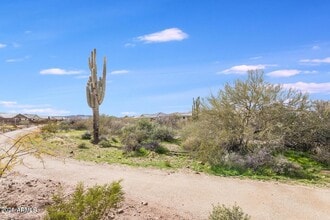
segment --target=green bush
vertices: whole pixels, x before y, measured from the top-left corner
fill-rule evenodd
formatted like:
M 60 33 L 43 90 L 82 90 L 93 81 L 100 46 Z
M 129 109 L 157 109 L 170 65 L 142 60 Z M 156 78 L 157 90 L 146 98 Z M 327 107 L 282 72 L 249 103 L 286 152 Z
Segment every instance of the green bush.
M 91 130 L 92 128 L 92 123 L 90 119 L 76 119 L 78 120 L 74 120 L 70 122 L 70 128 L 74 129 L 75 130 Z
M 122 137 L 122 143 L 125 145 L 126 151 L 135 151 L 152 141 L 152 133 L 155 126 L 155 125 L 148 120 L 142 119 L 143 120 L 139 120 L 136 124 L 129 125 L 123 128 Z
M 161 141 L 165 141 L 169 142 L 174 140 L 174 135 L 173 130 L 169 128 L 164 126 L 158 126 L 160 125 L 156 126 L 155 126 L 152 131 L 152 139 Z
M 112 142 L 117 143 L 118 143 L 118 140 L 114 137 L 112 137 L 111 140 Z
M 159 124 L 151 122 L 146 119 L 142 119 L 133 124 L 127 126 L 122 129 L 122 142 L 125 146 L 126 151 L 135 151 L 143 147 L 148 150 L 154 151 L 158 153 L 163 153 L 167 152 L 167 149 L 160 147 L 160 141 L 170 141 L 174 139 L 174 135 L 172 130 L 164 126 L 160 126 Z
M 264 80 L 263 72 L 259 70 L 248 71 L 247 80 L 236 80 L 233 85 L 227 84 L 216 94 L 202 100 L 198 119 L 188 124 L 181 133 L 182 141 L 184 149 L 189 150 L 200 160 L 207 162 L 214 166 L 222 166 L 242 170 L 251 170 L 258 173 L 267 173 L 272 172 L 276 174 L 297 178 L 310 178 L 298 163 L 281 160 L 275 161 L 275 156 L 291 148 L 296 152 L 307 152 L 314 155 L 316 159 L 324 164 L 329 164 L 330 147 L 330 101 L 309 101 L 308 95 L 292 89 L 286 89 L 280 85 L 270 84 Z
M 101 140 L 99 143 L 100 147 L 104 148 L 108 148 L 112 146 L 110 141 L 106 140 Z
M 78 148 L 81 149 L 88 149 L 88 148 L 86 144 L 87 143 L 82 143 L 78 145 Z
M 41 128 L 42 133 L 57 133 L 59 129 L 59 127 L 57 123 L 55 122 L 51 122 L 45 125 Z
M 66 131 L 70 130 L 70 122 L 66 121 L 63 121 L 59 123 L 58 126 L 59 130 Z
M 77 185 L 73 195 L 72 194 L 68 200 L 62 192 L 53 196 L 53 204 L 47 207 L 47 215 L 45 219 L 50 220 L 77 220 L 82 219 L 87 220 L 104 219 L 106 215 L 111 209 L 116 207 L 123 199 L 123 192 L 119 181 L 107 185 L 99 186 L 97 185 L 86 190 L 81 182 Z
M 165 154 L 169 152 L 169 151 L 166 147 L 159 145 L 154 151 L 159 154 Z
M 84 140 L 89 140 L 93 137 L 92 136 L 90 132 L 86 132 L 80 137 Z
M 235 205 L 231 207 L 226 207 L 226 206 L 222 204 L 222 205 L 213 206 L 213 209 L 208 218 L 210 220 L 247 220 L 251 219 L 251 217 L 243 212 L 243 211 L 235 202 Z

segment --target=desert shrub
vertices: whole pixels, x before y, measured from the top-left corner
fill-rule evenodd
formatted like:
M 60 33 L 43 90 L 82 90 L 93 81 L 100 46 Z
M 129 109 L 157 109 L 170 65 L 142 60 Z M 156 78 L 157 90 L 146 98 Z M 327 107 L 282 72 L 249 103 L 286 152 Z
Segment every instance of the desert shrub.
M 203 130 L 195 129 L 199 126 L 195 124 L 198 122 L 193 122 L 195 121 L 189 123 L 181 129 L 179 134 L 182 140 L 182 147 L 186 150 L 193 152 L 200 149 L 201 143 L 201 137 L 204 137 L 199 132 Z
M 158 141 L 154 140 L 149 140 L 145 142 L 143 142 L 143 148 L 147 149 L 145 150 L 153 151 L 159 154 L 165 154 L 170 151 L 165 147 L 161 145 L 160 144 Z
M 245 158 L 245 167 L 252 169 L 255 171 L 257 170 L 261 167 L 266 167 L 272 165 L 274 161 L 274 157 L 271 152 L 270 149 L 266 148 L 261 148 L 263 149 L 256 149 L 251 153 L 247 154 Z
M 291 162 L 277 161 L 278 167 L 271 166 L 275 160 L 275 155 L 290 149 L 297 151 L 306 151 L 312 155 L 322 151 L 326 155 L 330 155 L 330 102 L 313 102 L 309 100 L 308 95 L 295 90 L 285 89 L 280 85 L 275 85 L 265 82 L 262 71 L 248 71 L 247 80 L 237 80 L 233 85 L 227 84 L 216 94 L 202 100 L 198 119 L 189 123 L 181 133 L 184 149 L 192 151 L 201 160 L 215 166 L 220 165 L 242 169 L 248 169 L 259 172 L 275 169 L 271 171 L 281 175 L 300 177 L 306 176 L 300 167 L 296 164 Z
M 142 157 L 148 155 L 148 153 L 149 153 L 147 149 L 143 147 L 140 148 L 136 151 L 134 153 L 135 156 L 141 156 Z
M 142 141 L 148 138 L 146 133 L 142 131 L 139 131 L 136 125 L 130 125 L 125 127 L 124 126 L 122 133 L 122 142 L 125 146 L 125 150 L 128 151 L 133 151 L 138 150 L 141 146 Z
M 247 220 L 251 219 L 251 217 L 243 212 L 242 208 L 240 207 L 236 204 L 235 205 L 231 207 L 227 207 L 224 205 L 223 204 L 221 205 L 217 204 L 219 205 L 213 206 L 213 209 L 208 218 L 210 220 Z
M 166 147 L 159 145 L 160 146 L 156 147 L 154 151 L 159 154 L 165 154 L 169 152 L 169 151 Z
M 100 134 L 107 135 L 120 135 L 122 131 L 122 128 L 129 124 L 130 122 L 130 120 L 129 119 L 117 118 L 112 116 L 102 115 L 101 114 L 99 124 Z
M 77 147 L 80 149 L 88 149 L 87 144 L 85 143 L 80 143 Z
M 282 156 L 277 156 L 273 164 L 272 169 L 276 174 L 280 175 L 287 176 L 295 178 L 310 178 L 311 176 L 303 171 L 302 167 L 298 164 L 293 162 L 290 162 L 289 160 Z
M 169 142 L 174 140 L 174 134 L 173 130 L 167 127 L 163 126 L 155 126 L 155 127 L 152 131 L 152 139 L 161 141 L 165 141 Z
M 330 168 L 330 147 L 328 146 L 323 146 L 321 147 L 316 147 L 313 151 L 313 156 L 312 154 L 313 159 L 323 164 L 329 168 Z
M 100 134 L 99 141 L 108 141 L 108 137 L 106 135 L 102 134 L 101 136 Z
M 47 214 L 46 219 L 53 220 L 59 220 L 72 219 L 76 220 L 81 219 L 91 220 L 98 219 L 104 219 L 106 214 L 111 210 L 109 209 L 115 208 L 123 199 L 123 192 L 119 181 L 107 185 L 99 186 L 97 185 L 86 190 L 84 188 L 83 184 L 81 183 L 78 184 L 74 192 L 68 200 L 63 193 L 56 194 L 53 198 L 53 204 L 47 207 Z
M 91 119 L 77 119 L 70 122 L 70 128 L 71 128 L 75 130 L 92 130 L 92 124 Z
M 243 155 L 237 152 L 223 152 L 220 154 L 218 154 L 218 157 L 213 157 L 213 158 L 209 160 L 213 166 L 221 165 L 227 168 L 232 169 L 238 170 L 242 172 L 248 170 L 252 171 L 256 173 L 263 173 L 264 168 L 270 167 L 273 165 L 274 161 L 274 156 L 272 155 L 270 150 L 266 148 L 261 148 L 263 149 L 255 149 L 254 151 L 247 154 Z
M 143 147 L 148 150 L 155 151 L 158 147 L 159 149 L 159 145 L 160 139 L 159 141 L 160 136 L 165 137 L 167 135 L 163 136 L 162 136 L 161 129 L 157 130 L 160 126 L 154 123 L 153 123 L 146 119 L 138 120 L 136 124 L 129 125 L 123 128 L 122 135 L 122 142 L 125 146 L 126 151 L 135 151 Z
M 171 129 L 178 129 L 182 127 L 182 121 L 178 115 L 168 115 L 170 116 L 161 117 L 157 117 L 156 119 L 156 123 L 162 126 L 164 126 Z
M 111 140 L 112 142 L 117 143 L 118 143 L 118 140 L 114 137 L 112 137 Z
M 313 152 L 316 148 L 321 147 L 327 148 L 330 153 L 330 148 L 327 146 L 330 146 L 330 101 L 314 101 L 307 104 L 307 111 L 303 111 L 299 109 L 299 111 L 287 111 L 285 114 L 284 133 L 283 137 L 285 146 L 291 149 L 296 149 L 294 150 Z
M 59 130 L 66 131 L 70 130 L 70 122 L 68 121 L 63 121 L 59 122 L 58 126 Z
M 141 119 L 135 124 L 127 126 L 123 128 L 122 137 L 122 142 L 125 146 L 126 151 L 133 151 L 137 150 L 142 147 L 143 147 L 147 150 L 153 151 L 157 153 L 163 154 L 168 152 L 168 150 L 160 145 L 160 141 L 170 141 L 174 140 L 174 134 L 172 130 L 156 123 L 151 122 L 145 119 Z
M 42 133 L 57 133 L 59 129 L 59 127 L 57 123 L 55 122 L 49 122 L 48 124 L 44 125 L 41 129 Z
M 201 143 L 198 137 L 194 137 L 192 136 L 187 138 L 183 141 L 182 146 L 185 150 L 192 151 L 196 151 L 201 144 Z
M 106 140 L 102 140 L 99 142 L 99 146 L 103 148 L 108 148 L 112 146 L 110 141 Z
M 87 133 L 86 131 L 83 135 L 82 133 L 81 139 L 86 140 L 90 140 L 92 137 L 91 133 L 87 131 Z
M 145 149 L 153 151 L 157 151 L 155 150 L 157 149 L 160 147 L 160 143 L 158 141 L 152 140 L 146 140 L 148 141 L 144 141 L 142 144 Z

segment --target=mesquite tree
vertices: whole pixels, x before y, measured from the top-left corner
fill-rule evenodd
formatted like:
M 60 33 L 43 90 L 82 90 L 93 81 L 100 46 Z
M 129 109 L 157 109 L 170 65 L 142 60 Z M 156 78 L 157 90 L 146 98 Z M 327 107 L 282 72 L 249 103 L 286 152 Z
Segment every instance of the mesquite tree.
M 99 107 L 102 103 L 105 95 L 106 81 L 106 57 L 104 57 L 103 68 L 103 77 L 99 77 L 99 80 L 97 77 L 96 53 L 96 49 L 95 48 L 91 53 L 91 57 L 88 58 L 89 67 L 91 74 L 87 83 L 86 90 L 87 99 L 88 105 L 92 108 L 93 112 L 93 142 L 94 144 L 98 144 L 99 140 Z

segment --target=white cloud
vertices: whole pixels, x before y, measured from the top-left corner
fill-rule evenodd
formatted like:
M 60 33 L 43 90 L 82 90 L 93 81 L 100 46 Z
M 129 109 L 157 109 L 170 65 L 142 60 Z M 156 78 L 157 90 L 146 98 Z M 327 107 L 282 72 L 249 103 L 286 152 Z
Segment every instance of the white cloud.
M 327 57 L 323 59 L 303 59 L 299 61 L 300 63 L 307 64 L 320 64 L 325 63 L 330 64 L 330 57 Z
M 22 62 L 30 58 L 29 56 L 25 56 L 25 57 L 18 58 L 6 59 L 5 62 L 10 63 L 18 62 Z
M 320 83 L 311 83 L 301 82 L 297 82 L 295 83 L 291 83 L 283 84 L 283 87 L 286 88 L 292 88 L 300 90 L 304 92 L 313 93 L 325 93 L 330 94 L 330 82 Z
M 0 48 L 4 48 L 8 45 L 5 44 L 0 43 Z
M 129 73 L 129 71 L 124 69 L 122 70 L 115 70 L 110 73 L 110 74 L 114 75 L 125 74 Z
M 52 108 L 34 108 L 30 109 L 22 109 L 21 108 L 20 113 L 33 114 L 37 114 L 51 116 L 60 116 L 65 115 L 70 113 L 70 111 L 64 110 L 60 110 Z
M 162 31 L 137 37 L 138 40 L 147 43 L 158 43 L 172 41 L 180 41 L 185 39 L 188 38 L 188 34 L 185 33 L 181 30 L 177 28 L 169 28 L 171 29 L 166 29 Z
M 307 74 L 315 74 L 319 72 L 315 70 L 305 70 L 307 71 L 303 71 L 302 73 Z
M 40 71 L 40 74 L 45 75 L 67 75 L 80 74 L 84 72 L 85 71 L 79 70 L 68 70 L 57 68 L 52 68 L 48 69 L 45 69 Z
M 44 105 L 46 104 L 41 105 L 37 105 L 25 104 L 20 104 L 15 101 L 0 101 L 0 106 L 2 106 L 6 108 L 14 108 L 18 109 L 29 108 L 34 108 L 49 107 L 49 105 Z
M 4 107 L 8 107 L 6 108 L 11 107 L 12 107 L 18 104 L 17 103 L 16 101 L 0 101 L 0 105 Z
M 63 115 L 71 113 L 70 112 L 66 110 L 62 110 L 51 108 L 50 105 L 46 104 L 37 105 L 25 104 L 20 104 L 15 101 L 0 101 L 0 106 L 4 107 L 4 108 L 8 109 L 8 112 L 15 113 L 16 113 L 37 114 L 51 116 L 57 116 Z
M 268 73 L 267 75 L 273 77 L 288 77 L 296 75 L 302 72 L 300 70 L 292 69 L 282 69 L 284 70 L 279 70 L 273 71 Z
M 257 65 L 240 65 L 234 66 L 228 69 L 226 69 L 220 72 L 217 73 L 221 74 L 246 74 L 248 70 L 264 69 L 267 67 L 265 66 L 270 66 L 272 65 L 266 65 L 261 64 Z
M 27 34 L 31 34 L 33 32 L 29 30 L 27 30 L 23 33 Z

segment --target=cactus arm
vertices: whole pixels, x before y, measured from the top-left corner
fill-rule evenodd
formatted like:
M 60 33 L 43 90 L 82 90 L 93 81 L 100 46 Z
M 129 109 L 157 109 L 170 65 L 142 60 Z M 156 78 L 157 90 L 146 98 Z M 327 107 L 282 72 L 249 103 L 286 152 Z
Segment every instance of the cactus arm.
M 106 78 L 106 64 L 107 60 L 105 56 L 104 58 L 103 65 L 103 78 L 102 78 L 105 82 Z

